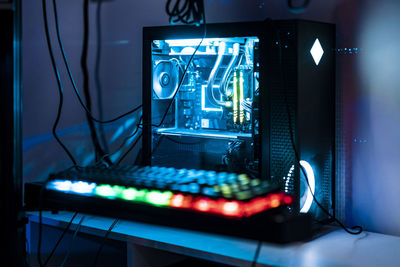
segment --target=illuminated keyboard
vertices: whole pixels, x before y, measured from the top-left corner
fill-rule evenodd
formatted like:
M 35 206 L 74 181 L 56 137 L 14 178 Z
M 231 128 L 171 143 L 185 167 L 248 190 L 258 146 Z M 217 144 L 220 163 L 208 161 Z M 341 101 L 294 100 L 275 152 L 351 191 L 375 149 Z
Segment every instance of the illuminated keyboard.
M 111 167 L 89 167 L 67 170 L 51 175 L 47 181 L 41 182 L 26 183 L 24 192 L 25 210 L 49 210 L 54 211 L 65 210 L 137 221 L 141 222 L 242 237 L 272 242 L 283 243 L 302 240 L 311 236 L 311 216 L 307 214 L 299 214 L 295 212 L 296 206 L 294 197 L 280 191 L 280 187 L 275 183 L 249 177 L 244 174 L 239 174 L 199 170 L 178 169 L 162 167 L 115 166 Z
M 159 207 L 165 207 L 186 210 L 220 216 L 241 218 L 250 216 L 268 210 L 293 204 L 293 197 L 279 191 L 279 185 L 257 179 L 251 179 L 245 174 L 239 174 L 200 170 L 177 169 L 164 167 L 148 166 L 144 167 L 134 166 L 115 166 L 113 167 L 89 167 L 64 171 L 50 176 L 49 181 L 45 184 L 46 189 L 75 195 L 99 198 L 114 199 Z

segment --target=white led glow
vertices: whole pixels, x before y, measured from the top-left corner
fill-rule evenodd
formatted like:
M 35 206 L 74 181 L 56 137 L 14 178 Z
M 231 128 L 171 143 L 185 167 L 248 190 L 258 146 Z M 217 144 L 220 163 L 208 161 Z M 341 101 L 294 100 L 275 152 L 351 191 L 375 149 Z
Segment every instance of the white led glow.
M 77 181 L 77 182 L 72 183 L 71 190 L 72 191 L 76 193 L 83 194 L 87 194 L 92 193 L 97 184 L 93 183 L 89 183 L 81 181 Z
M 222 111 L 222 107 L 216 108 L 209 108 L 205 106 L 205 96 L 206 98 L 205 92 L 207 85 L 202 85 L 201 98 L 201 109 L 205 111 Z M 213 88 L 218 88 L 218 85 L 214 85 Z M 222 100 L 222 95 L 221 98 L 220 100 Z
M 306 184 L 307 191 L 306 189 L 306 199 L 304 203 L 300 208 L 300 212 L 303 213 L 307 213 L 311 207 L 313 200 L 313 195 L 315 192 L 315 176 L 313 170 L 311 166 L 307 161 L 301 160 L 300 163 L 301 165 L 304 169 L 306 173 L 309 183 L 310 187 Z M 289 185 L 293 175 L 294 169 L 294 165 L 292 165 L 286 177 L 284 177 L 285 181 L 285 185 L 284 189 L 286 193 L 289 193 Z
M 304 169 L 308 178 L 309 186 L 307 186 L 306 195 L 306 199 L 304 205 L 301 207 L 300 212 L 303 213 L 307 213 L 309 210 L 312 204 L 313 200 L 313 196 L 315 192 L 315 178 L 313 170 L 311 166 L 307 161 L 301 160 L 300 163 L 301 165 Z
M 310 51 L 311 54 L 313 58 L 316 65 L 318 65 L 324 53 L 324 50 L 323 50 L 318 38 L 317 38 L 314 43 Z
M 47 188 L 55 190 L 62 191 L 67 192 L 65 191 L 70 191 L 71 189 L 72 184 L 71 181 L 67 180 L 54 180 L 48 184 Z
M 173 47 L 174 46 L 198 46 L 201 40 L 201 38 L 197 39 L 179 39 L 169 40 L 165 40 L 165 42 L 169 44 L 169 46 Z M 214 41 L 216 41 L 220 39 L 215 39 L 207 38 L 205 39 L 204 39 L 201 45 L 204 46 L 209 45 Z

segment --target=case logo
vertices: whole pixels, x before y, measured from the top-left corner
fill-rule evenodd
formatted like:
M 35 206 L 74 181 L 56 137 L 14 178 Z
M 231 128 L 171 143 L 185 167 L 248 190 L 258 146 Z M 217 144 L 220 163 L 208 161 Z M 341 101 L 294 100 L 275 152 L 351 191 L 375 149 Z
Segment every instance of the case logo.
M 318 65 L 324 53 L 324 50 L 323 50 L 318 38 L 317 38 L 314 43 L 310 51 L 311 54 L 313 58 L 316 65 Z

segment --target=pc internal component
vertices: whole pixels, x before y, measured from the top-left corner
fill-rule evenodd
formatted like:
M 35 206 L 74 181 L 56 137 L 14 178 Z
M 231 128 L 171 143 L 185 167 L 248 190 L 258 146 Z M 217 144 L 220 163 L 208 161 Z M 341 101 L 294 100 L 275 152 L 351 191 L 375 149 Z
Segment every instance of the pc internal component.
M 217 158 L 208 155 L 214 162 L 218 162 L 219 169 L 234 170 L 233 166 L 249 166 L 242 160 L 254 161 L 253 140 L 254 133 L 257 132 L 257 118 L 253 116 L 253 103 L 258 96 L 258 73 L 255 69 L 254 54 L 259 42 L 258 37 L 235 37 L 229 38 L 184 39 L 174 40 L 153 40 L 152 45 L 152 117 L 153 125 L 158 125 L 165 112 L 169 112 L 160 127 L 153 127 L 154 142 L 153 146 L 160 154 L 163 148 L 156 145 L 161 138 L 156 136 L 169 136 L 169 140 L 178 138 L 183 143 L 187 138 L 202 139 L 202 145 L 206 154 L 214 153 L 218 154 Z M 203 161 L 202 165 L 197 167 L 207 168 L 216 167 L 215 164 L 210 164 Z M 188 66 L 189 61 L 198 46 L 197 52 Z M 169 101 L 173 101 L 171 108 L 167 110 Z M 168 147 L 169 155 L 174 148 Z M 182 146 L 180 150 L 191 150 Z M 217 145 L 216 149 L 210 150 Z M 241 162 L 236 161 L 241 158 Z

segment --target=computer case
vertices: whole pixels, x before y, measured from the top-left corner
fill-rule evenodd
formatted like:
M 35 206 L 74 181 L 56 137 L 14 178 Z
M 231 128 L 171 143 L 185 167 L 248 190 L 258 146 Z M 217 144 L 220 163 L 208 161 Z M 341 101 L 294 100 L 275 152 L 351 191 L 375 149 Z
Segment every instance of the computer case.
M 311 192 L 327 210 L 334 214 L 335 152 L 335 26 L 331 24 L 299 20 L 268 20 L 261 22 L 209 24 L 198 26 L 178 26 L 144 27 L 143 32 L 143 131 L 142 164 L 192 169 L 202 169 L 242 173 L 255 177 L 280 181 L 283 190 L 294 195 L 297 204 L 292 207 L 293 212 L 312 212 L 316 218 L 322 220 L 328 217 L 314 203 Z M 310 188 L 299 169 L 301 164 L 307 173 Z M 294 148 L 298 153 L 300 162 L 298 162 Z

